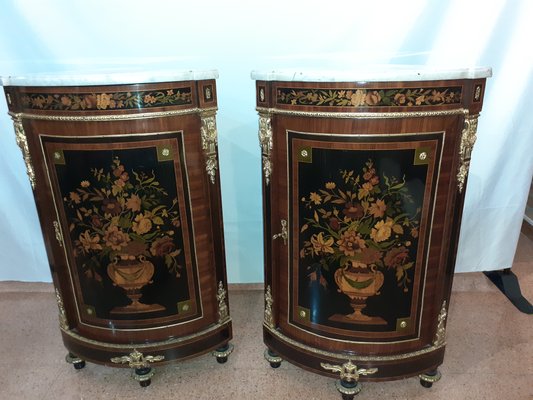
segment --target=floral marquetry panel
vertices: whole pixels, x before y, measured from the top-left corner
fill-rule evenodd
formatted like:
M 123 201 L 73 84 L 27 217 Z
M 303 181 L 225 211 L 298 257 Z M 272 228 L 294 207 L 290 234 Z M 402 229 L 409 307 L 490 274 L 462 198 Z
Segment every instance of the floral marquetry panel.
M 424 135 L 396 135 L 385 139 L 371 135 L 365 143 L 339 142 L 338 137 L 288 132 L 290 159 L 289 196 L 292 200 L 292 222 L 299 235 L 293 238 L 291 254 L 292 294 L 291 323 L 318 334 L 325 333 L 342 339 L 353 338 L 357 331 L 361 338 L 397 338 L 417 335 L 420 317 L 419 307 L 427 263 L 425 255 L 428 239 L 428 228 L 432 223 L 434 191 L 442 148 L 443 132 Z M 398 328 L 401 321 L 406 325 L 404 329 Z
M 186 359 L 220 349 L 215 357 L 227 357 L 231 351 L 232 325 L 228 300 L 220 187 L 216 122 L 216 71 L 167 71 L 159 75 L 148 72 L 96 74 L 65 76 L 9 77 L 2 80 L 15 130 L 35 199 L 59 309 L 58 325 L 71 362 L 78 368 L 86 361 L 117 367 L 129 365 L 142 371 L 134 378 L 145 385 L 154 373 L 145 367 Z M 147 361 L 127 364 L 126 359 Z
M 41 136 L 48 169 L 57 191 L 54 195 L 58 207 L 64 216 L 62 227 L 72 258 L 69 263 L 78 298 L 78 311 L 86 323 L 107 326 L 112 319 L 114 327 L 141 326 L 190 319 L 201 316 L 195 247 L 192 239 L 191 209 L 187 175 L 184 160 L 182 132 L 161 134 L 143 135 L 133 140 L 123 136 L 108 136 L 104 138 L 88 138 Z
M 443 362 L 446 343 L 446 325 L 467 177 L 485 85 L 490 69 L 479 68 L 448 71 L 435 68 L 375 68 L 348 71 L 254 71 L 262 166 L 265 266 L 265 315 L 263 327 L 264 341 L 268 349 L 265 357 L 271 364 L 286 360 L 311 371 L 339 379 L 337 387 L 343 395 L 350 396 L 359 391 L 358 380 L 384 381 L 416 376 L 439 376 L 435 370 Z

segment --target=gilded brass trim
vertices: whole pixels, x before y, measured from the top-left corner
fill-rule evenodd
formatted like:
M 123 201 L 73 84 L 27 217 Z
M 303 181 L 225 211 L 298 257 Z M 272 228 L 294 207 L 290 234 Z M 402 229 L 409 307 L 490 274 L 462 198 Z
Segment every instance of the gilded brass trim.
M 53 223 L 55 233 L 55 237 L 58 242 L 60 247 L 63 247 L 63 237 L 60 229 L 59 222 L 56 220 L 54 220 Z
M 265 292 L 265 299 L 264 322 L 268 327 L 274 328 L 275 326 L 272 307 L 273 305 L 273 299 L 270 285 L 268 285 Z
M 460 161 L 459 170 L 457 176 L 459 194 L 462 193 L 466 182 L 470 165 L 471 155 L 477 136 L 476 137 L 478 122 L 478 115 L 474 115 L 472 116 L 466 116 L 464 122 L 464 127 L 462 131 L 459 153 Z
M 445 340 L 446 332 L 445 324 L 447 315 L 446 304 L 446 300 L 445 300 L 442 305 L 438 318 L 438 322 L 437 329 L 433 343 L 434 346 L 440 346 L 445 344 Z
M 201 135 L 202 147 L 206 160 L 206 170 L 212 184 L 216 183 L 215 182 L 216 171 L 218 167 L 217 156 L 217 131 L 215 115 L 216 111 L 207 111 L 205 112 L 201 112 Z
M 149 343 L 127 344 L 118 344 L 99 341 L 84 337 L 67 328 L 61 328 L 61 331 L 72 338 L 81 342 L 96 346 L 107 348 L 130 350 L 134 348 L 139 349 L 173 345 L 176 344 L 194 339 L 210 333 L 230 323 L 232 318 L 228 317 L 229 318 L 222 323 L 218 323 L 204 330 L 188 335 L 177 338 L 172 338 L 162 341 Z
M 120 364 L 125 364 L 127 363 L 130 368 L 138 369 L 141 368 L 149 368 L 151 363 L 152 363 L 164 360 L 165 357 L 161 355 L 154 356 L 150 355 L 145 356 L 140 352 L 135 349 L 129 355 L 118 357 L 114 357 L 109 360 L 113 363 Z
M 259 115 L 259 131 L 258 136 L 262 154 L 262 165 L 263 173 L 266 185 L 268 185 L 270 181 L 270 177 L 272 173 L 272 165 L 271 154 L 273 146 L 273 134 L 271 121 L 271 117 L 270 113 L 266 113 L 259 111 L 258 107 Z
M 351 382 L 353 381 L 358 382 L 360 376 L 375 374 L 379 370 L 377 368 L 373 368 L 365 369 L 364 368 L 358 369 L 358 367 L 349 360 L 347 362 L 341 365 L 334 365 L 326 363 L 320 363 L 321 367 L 326 370 L 334 372 L 338 372 L 340 375 L 340 380 L 343 381 Z
M 218 289 L 216 297 L 218 301 L 218 314 L 219 318 L 217 322 L 222 323 L 228 319 L 229 319 L 229 313 L 227 303 L 226 301 L 227 293 L 226 289 L 225 289 L 222 281 L 220 281 L 218 287 Z
M 57 304 L 58 306 L 59 312 L 58 316 L 59 320 L 59 325 L 62 330 L 68 330 L 69 328 L 68 319 L 67 321 L 66 313 L 62 299 L 62 298 L 57 288 L 55 290 Z
M 404 118 L 427 117 L 458 115 L 468 115 L 468 109 L 460 108 L 448 110 L 422 111 L 389 112 L 339 112 L 305 111 L 288 110 L 275 108 L 256 107 L 256 109 L 260 115 L 265 114 L 275 114 L 293 116 L 300 116 L 322 118 L 360 119 L 385 119 Z
M 384 361 L 390 361 L 401 360 L 419 356 L 436 351 L 445 346 L 446 342 L 444 342 L 437 345 L 433 344 L 432 346 L 412 352 L 387 356 L 364 356 L 350 355 L 350 359 L 354 361 L 368 362 L 375 361 L 379 362 Z M 293 346 L 302 350 L 310 352 L 320 356 L 342 360 L 346 360 L 346 355 L 321 350 L 298 342 L 284 335 L 275 329 L 269 327 L 265 324 L 262 325 L 274 336 L 278 339 Z
M 147 119 L 159 118 L 193 114 L 213 112 L 217 111 L 216 107 L 202 109 L 195 107 L 197 108 L 192 108 L 176 110 L 153 112 L 149 113 L 115 114 L 93 115 L 78 116 L 70 115 L 46 115 L 27 113 L 7 113 L 13 117 L 14 115 L 18 116 L 22 119 L 26 119 L 52 121 L 72 121 L 87 122 L 110 121 L 128 120 Z
M 27 174 L 31 183 L 32 189 L 35 189 L 36 181 L 34 169 L 31 158 L 28 145 L 27 139 L 22 122 L 22 114 L 18 113 L 9 113 L 13 121 L 16 137 L 16 143 L 21 149 L 26 166 Z

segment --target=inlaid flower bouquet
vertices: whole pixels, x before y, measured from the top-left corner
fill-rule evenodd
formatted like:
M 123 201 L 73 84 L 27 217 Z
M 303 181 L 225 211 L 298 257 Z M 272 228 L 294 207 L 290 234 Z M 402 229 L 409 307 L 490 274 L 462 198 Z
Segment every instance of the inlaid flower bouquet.
M 300 251 L 300 259 L 309 261 L 307 268 L 307 275 L 310 280 L 319 282 L 322 286 L 327 287 L 328 282 L 324 275 L 324 270 L 332 273 L 339 290 L 349 296 L 352 301 L 360 304 L 357 308 L 352 304 L 355 310 L 353 319 L 364 318 L 360 312 L 365 302 L 358 301 L 369 296 L 378 294 L 384 278 L 382 271 L 394 270 L 397 284 L 405 292 L 409 292 L 409 284 L 412 280 L 410 271 L 416 263 L 411 254 L 416 254 L 416 250 L 411 250 L 419 233 L 419 208 L 410 215 L 406 210 L 405 205 L 415 203 L 405 183 L 405 177 L 400 178 L 383 174 L 378 176 L 373 160 L 369 159 L 361 171 L 347 170 L 339 171 L 339 180 L 324 183 L 323 187 L 300 199 L 308 211 L 299 232 L 306 238 Z
M 161 258 L 170 272 L 179 278 L 181 266 L 177 258 L 181 251 L 176 245 L 174 238 L 176 231 L 180 226 L 180 222 L 177 199 L 172 199 L 172 205 L 168 204 L 168 194 L 157 179 L 153 171 L 149 173 L 127 169 L 116 156 L 108 170 L 92 168 L 90 177 L 81 181 L 79 187 L 69 193 L 64 199 L 73 215 L 70 219 L 70 232 L 77 236 L 74 242 L 76 256 L 82 256 L 85 276 L 102 282 L 102 269 L 107 268 L 110 263 L 129 260 L 131 265 L 133 260 L 140 260 L 146 264 L 148 259 Z

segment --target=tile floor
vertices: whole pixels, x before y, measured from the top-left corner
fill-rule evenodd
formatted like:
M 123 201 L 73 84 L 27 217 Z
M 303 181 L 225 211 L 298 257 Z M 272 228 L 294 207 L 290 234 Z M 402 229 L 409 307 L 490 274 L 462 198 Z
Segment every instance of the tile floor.
M 142 388 L 130 379 L 128 370 L 108 368 L 88 363 L 85 369 L 77 371 L 65 363 L 63 358 L 65 354 L 57 326 L 57 308 L 50 284 L 36 283 L 0 282 L 0 399 L 32 399 L 47 400 L 80 399 L 240 399 L 291 399 L 341 399 L 334 386 L 334 380 L 309 373 L 285 362 L 275 371 L 264 361 L 261 325 L 263 302 L 262 290 L 256 284 L 246 291 L 236 285 L 230 289 L 230 305 L 233 321 L 235 350 L 226 364 L 220 365 L 209 355 L 158 369 L 150 387 Z M 365 383 L 357 399 L 499 399 L 512 400 L 533 399 L 533 316 L 519 313 L 481 273 L 456 274 L 447 328 L 447 349 L 444 363 L 440 369 L 444 377 L 430 389 L 423 389 L 416 378 L 384 383 Z M 522 235 L 513 268 L 520 281 L 523 294 L 533 302 L 533 241 Z

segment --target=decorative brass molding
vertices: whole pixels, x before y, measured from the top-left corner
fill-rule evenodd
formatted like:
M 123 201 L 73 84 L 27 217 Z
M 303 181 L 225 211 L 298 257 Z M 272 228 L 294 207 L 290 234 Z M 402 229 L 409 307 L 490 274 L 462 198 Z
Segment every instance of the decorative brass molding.
M 161 341 L 146 343 L 139 343 L 135 344 L 135 348 L 140 349 L 150 349 L 162 346 L 168 346 L 189 341 L 196 338 L 209 334 L 223 327 L 231 322 L 231 318 L 229 317 L 221 323 L 216 323 L 210 326 L 206 329 L 192 334 L 180 337 L 175 337 Z M 72 330 L 62 327 L 61 331 L 75 340 L 88 344 L 106 349 L 113 348 L 111 349 L 129 350 L 132 348 L 132 344 L 121 344 L 98 341 L 96 340 L 87 338 L 78 334 Z
M 215 179 L 217 167 L 217 132 L 215 114 L 214 110 L 207 112 L 201 112 L 201 136 L 202 146 L 206 159 L 206 171 L 210 178 L 211 183 L 215 184 Z
M 149 355 L 145 356 L 140 352 L 134 348 L 133 352 L 128 355 L 119 357 L 115 357 L 111 358 L 110 362 L 117 364 L 128 364 L 130 368 L 138 369 L 143 368 L 149 368 L 151 363 L 162 361 L 165 357 L 161 355 L 153 356 Z
M 477 137 L 476 137 L 478 122 L 478 114 L 473 116 L 465 116 L 464 125 L 462 132 L 459 152 L 460 160 L 459 170 L 457 175 L 458 187 L 460 194 L 463 190 L 465 185 L 469 170 L 472 150 Z
M 31 183 L 32 189 L 35 189 L 36 182 L 34 169 L 31 158 L 30 154 L 26 135 L 23 127 L 21 114 L 10 113 L 14 126 L 16 137 L 16 143 L 21 149 L 26 166 L 27 174 Z
M 305 111 L 290 110 L 274 108 L 255 107 L 261 116 L 261 114 L 275 114 L 293 116 L 300 116 L 322 118 L 358 119 L 384 119 L 407 118 L 419 118 L 456 115 L 468 115 L 468 109 L 460 108 L 448 110 L 422 111 L 388 112 L 327 112 Z
M 268 285 L 265 292 L 265 302 L 264 319 L 264 323 L 268 326 L 272 328 L 276 327 L 275 326 L 273 316 L 272 306 L 273 304 L 273 299 L 270 285 Z
M 441 346 L 445 345 L 445 341 L 446 331 L 445 324 L 447 315 L 446 306 L 446 300 L 444 300 L 438 318 L 438 322 L 437 329 L 433 343 L 434 346 Z
M 229 318 L 228 306 L 226 301 L 227 293 L 226 289 L 225 289 L 222 281 L 220 281 L 218 287 L 218 289 L 216 297 L 218 301 L 218 313 L 219 317 L 218 322 L 221 323 L 225 321 L 225 320 Z
M 430 383 L 434 383 L 440 380 L 442 376 L 442 374 L 437 369 L 436 374 L 432 375 L 426 374 L 420 374 L 419 377 L 421 380 Z
M 271 122 L 271 116 L 269 113 L 259 112 L 259 131 L 258 135 L 262 154 L 262 165 L 263 173 L 266 185 L 268 185 L 270 181 L 270 177 L 272 173 L 272 167 L 271 154 L 273 146 L 273 134 Z
M 27 113 L 9 113 L 12 117 L 16 115 L 23 119 L 41 120 L 50 121 L 79 121 L 84 122 L 107 121 L 130 120 L 159 118 L 176 116 L 212 112 L 216 112 L 217 108 L 213 107 L 214 108 L 192 108 L 166 111 L 150 112 L 123 114 L 88 115 L 81 116 L 73 115 L 46 115 Z
M 353 382 L 353 381 L 358 382 L 360 375 L 370 375 L 375 373 L 379 370 L 377 368 L 373 368 L 365 369 L 364 368 L 358 369 L 358 367 L 349 360 L 347 362 L 341 365 L 334 365 L 326 363 L 320 363 L 321 367 L 326 370 L 340 373 L 340 381 Z
M 354 355 L 349 358 L 352 360 L 366 362 L 373 361 L 377 362 L 402 360 L 415 357 L 436 351 L 445 346 L 445 343 L 437 345 L 433 345 L 417 351 L 387 356 L 360 356 Z M 295 347 L 320 356 L 342 360 L 346 359 L 345 355 L 318 349 L 298 342 L 284 335 L 277 330 L 263 323 L 264 328 L 268 330 L 270 334 L 276 337 L 280 340 Z
M 61 296 L 57 288 L 55 290 L 57 305 L 58 305 L 59 313 L 58 317 L 59 319 L 59 325 L 61 329 L 67 331 L 69 330 L 69 326 L 63 301 Z
M 281 233 L 274 234 L 272 237 L 273 241 L 274 240 L 278 238 L 282 238 L 285 245 L 287 244 L 288 236 L 287 221 L 284 219 L 282 219 L 281 222 L 281 226 L 282 230 Z
M 59 224 L 57 220 L 54 220 L 53 223 L 55 233 L 55 237 L 61 247 L 63 247 L 63 239 Z

